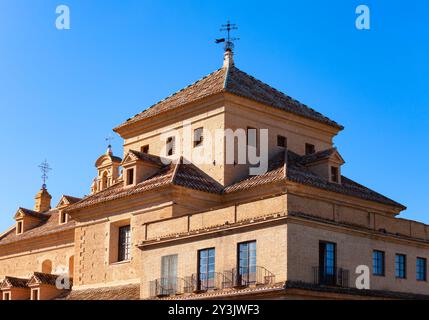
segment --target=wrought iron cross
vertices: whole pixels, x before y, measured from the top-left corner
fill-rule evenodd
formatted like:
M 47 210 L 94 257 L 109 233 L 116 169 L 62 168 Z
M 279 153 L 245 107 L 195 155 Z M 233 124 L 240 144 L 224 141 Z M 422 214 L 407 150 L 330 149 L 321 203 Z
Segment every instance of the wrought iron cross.
M 108 142 L 108 146 L 110 149 L 111 145 L 111 141 L 115 140 L 113 139 L 115 138 L 111 135 L 110 135 L 104 139 L 106 140 L 104 141 Z
M 43 184 L 42 186 L 45 190 L 46 186 L 46 182 L 48 178 L 48 174 L 52 169 L 49 165 L 46 159 L 42 164 L 39 165 L 39 167 L 42 173 L 42 178 Z
M 229 20 L 228 19 L 227 24 L 221 26 L 223 27 L 219 30 L 222 32 L 226 31 L 227 33 L 227 38 L 216 39 L 216 43 L 225 43 L 225 51 L 233 51 L 234 47 L 234 41 L 240 40 L 239 38 L 231 37 L 231 31 L 234 30 L 238 30 L 238 26 L 237 28 L 236 24 L 231 24 Z

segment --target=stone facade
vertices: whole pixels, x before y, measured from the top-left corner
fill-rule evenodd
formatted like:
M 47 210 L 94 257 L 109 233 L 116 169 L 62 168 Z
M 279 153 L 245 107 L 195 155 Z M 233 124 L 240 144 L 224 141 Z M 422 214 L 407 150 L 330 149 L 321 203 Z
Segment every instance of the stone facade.
M 124 140 L 123 160 L 113 155 L 111 148 L 95 162 L 97 170 L 90 196 L 81 199 L 64 195 L 57 207 L 51 209 L 51 197 L 44 186 L 36 197 L 35 211 L 21 208 L 15 214 L 17 224 L 0 236 L 0 270 L 2 298 L 21 299 L 203 299 L 222 298 L 310 299 L 419 298 L 429 296 L 429 285 L 426 279 L 417 280 L 417 274 L 428 271 L 416 267 L 416 258 L 429 259 L 429 230 L 428 225 L 396 217 L 405 207 L 341 175 L 343 160 L 333 144 L 334 138 L 343 129 L 340 125 L 242 72 L 234 66 L 231 52 L 227 52 L 224 67 L 164 100 L 114 129 Z M 184 124 L 189 126 L 191 134 L 196 129 L 203 128 L 204 144 L 216 130 L 268 129 L 268 172 L 258 176 L 249 176 L 250 164 L 227 163 L 227 139 L 219 139 L 220 149 L 213 147 L 210 162 L 189 164 L 183 147 L 187 142 Z M 330 275 L 333 282 L 321 284 L 320 271 L 327 258 L 321 252 L 321 243 L 335 244 L 334 269 L 342 270 Z M 210 249 L 213 255 L 210 287 L 201 286 L 201 250 Z M 370 271 L 370 289 L 356 289 L 356 268 L 362 265 L 368 266 Z M 373 276 L 373 250 L 383 251 L 385 260 L 384 276 Z M 396 254 L 406 255 L 406 278 L 398 279 L 395 261 Z M 54 280 L 58 275 L 72 278 L 72 288 L 58 289 Z M 175 151 L 168 155 L 166 138 L 176 129 Z M 164 159 L 181 159 L 175 163 L 163 163 Z M 348 279 L 338 279 L 347 271 Z M 246 259 L 239 251 L 246 249 Z M 280 146 L 278 136 L 285 138 Z M 235 151 L 239 142 L 234 140 Z

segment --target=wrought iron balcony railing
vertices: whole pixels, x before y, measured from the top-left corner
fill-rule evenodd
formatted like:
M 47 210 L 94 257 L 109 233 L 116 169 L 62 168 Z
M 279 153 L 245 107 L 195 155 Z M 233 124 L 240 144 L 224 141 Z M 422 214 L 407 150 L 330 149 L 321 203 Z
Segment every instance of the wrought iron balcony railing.
M 341 268 L 331 268 L 313 267 L 313 272 L 314 284 L 321 285 L 331 286 L 344 287 L 349 287 L 349 270 Z
M 201 274 L 195 273 L 190 276 L 185 278 L 186 283 L 191 286 L 187 288 L 186 293 L 191 293 L 202 292 L 210 290 L 219 290 L 225 288 L 225 284 L 231 281 L 226 274 L 217 272 L 210 272 L 206 273 L 199 273 Z
M 230 286 L 235 287 L 241 287 L 253 285 L 262 285 L 273 284 L 275 281 L 275 275 L 264 267 L 258 266 L 253 266 L 249 267 L 242 267 L 233 269 L 230 274 L 231 281 Z
M 162 278 L 154 280 L 150 282 L 150 295 L 153 297 L 162 297 L 166 296 L 177 295 L 187 293 L 191 286 L 186 279 L 175 277 L 170 278 Z

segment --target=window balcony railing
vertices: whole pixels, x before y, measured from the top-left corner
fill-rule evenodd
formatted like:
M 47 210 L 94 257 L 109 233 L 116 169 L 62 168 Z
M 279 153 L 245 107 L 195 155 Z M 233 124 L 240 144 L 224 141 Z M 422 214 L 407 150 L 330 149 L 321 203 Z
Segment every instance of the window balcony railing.
M 154 280 L 150 282 L 150 295 L 153 297 L 162 297 L 182 294 L 187 292 L 191 286 L 186 279 L 174 277 L 170 278 L 162 278 Z
M 263 267 L 256 266 L 249 268 L 237 268 L 221 273 L 215 272 L 203 274 L 193 274 L 190 276 L 182 278 L 162 278 L 150 281 L 150 297 L 163 297 L 175 295 L 187 294 L 205 292 L 211 290 L 219 290 L 231 288 L 243 287 L 253 285 L 262 285 L 273 284 L 275 281 L 275 275 Z
M 331 268 L 313 267 L 313 272 L 314 284 L 321 285 L 331 286 L 344 287 L 349 287 L 349 270 L 341 268 Z
M 207 273 L 199 273 L 201 274 L 195 273 L 188 277 L 185 277 L 186 283 L 191 286 L 185 289 L 186 293 L 194 293 L 203 292 L 211 290 L 220 290 L 225 288 L 225 284 L 230 283 L 231 281 L 226 274 L 217 272 L 211 272 Z
M 231 280 L 230 287 L 243 287 L 253 285 L 264 285 L 271 284 L 275 283 L 275 275 L 264 267 L 258 266 L 253 266 L 249 267 L 245 267 L 235 268 L 229 273 Z

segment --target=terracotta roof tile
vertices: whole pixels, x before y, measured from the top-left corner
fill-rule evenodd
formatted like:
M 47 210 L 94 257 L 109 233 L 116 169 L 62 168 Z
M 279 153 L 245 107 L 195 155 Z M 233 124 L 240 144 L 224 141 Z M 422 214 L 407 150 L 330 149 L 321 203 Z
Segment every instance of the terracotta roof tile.
M 33 276 L 42 284 L 53 286 L 56 286 L 56 281 L 58 277 L 58 275 L 49 274 L 37 272 L 34 272 Z
M 47 213 L 48 219 L 43 221 L 40 225 L 23 233 L 24 234 L 17 235 L 14 228 L 9 231 L 3 235 L 0 239 L 0 246 L 2 245 L 11 243 L 35 237 L 47 235 L 75 228 L 75 221 L 71 220 L 68 223 L 60 225 L 59 222 L 59 210 L 53 209 Z
M 49 219 L 49 215 L 44 213 L 40 213 L 29 209 L 23 208 L 22 207 L 18 209 L 24 213 L 24 214 L 35 218 L 40 220 L 44 221 L 48 219 Z
M 79 198 L 65 195 L 63 197 L 71 204 L 77 203 L 78 202 L 82 200 L 82 198 Z
M 324 116 L 320 113 L 262 82 L 233 66 L 229 68 L 221 68 L 198 81 L 166 98 L 147 109 L 141 113 L 129 119 L 124 123 L 114 129 L 115 131 L 125 126 L 143 119 L 152 117 L 161 113 L 172 110 L 184 105 L 221 92 L 226 92 L 253 100 L 275 108 L 290 112 L 343 130 L 343 127 L 334 121 Z
M 6 276 L 3 281 L 1 285 L 5 284 L 6 281 L 12 285 L 12 287 L 17 288 L 28 288 L 27 283 L 28 283 L 28 279 L 17 278 L 8 276 Z
M 133 284 L 131 285 L 127 285 L 112 287 L 99 288 L 80 290 L 73 290 L 61 299 L 70 300 L 140 300 L 140 286 L 137 284 Z

